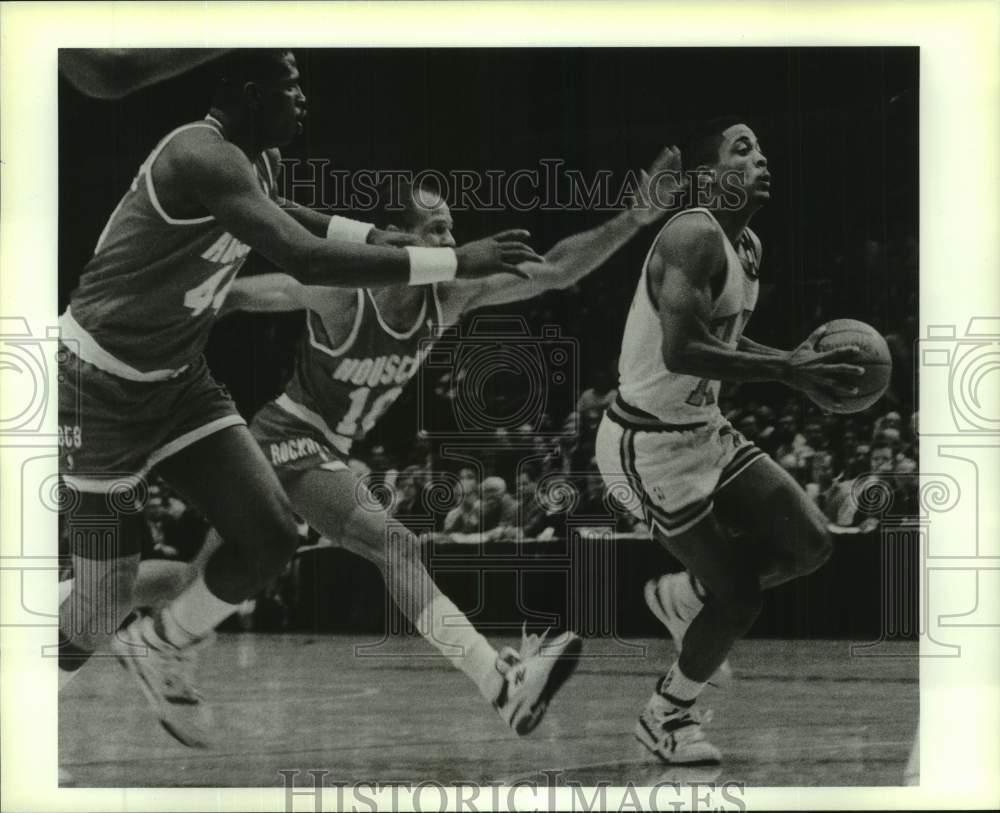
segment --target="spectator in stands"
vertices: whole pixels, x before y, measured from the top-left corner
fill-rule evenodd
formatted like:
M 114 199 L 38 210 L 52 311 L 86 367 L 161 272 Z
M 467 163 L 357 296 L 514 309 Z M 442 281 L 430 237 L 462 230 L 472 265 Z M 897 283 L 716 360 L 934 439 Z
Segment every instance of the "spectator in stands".
M 610 524 L 616 532 L 622 533 L 639 532 L 648 532 L 648 528 L 637 520 L 614 496 L 606 493 L 604 481 L 594 461 L 590 472 L 581 481 L 583 489 L 580 499 L 574 511 L 574 515 L 579 518 L 592 517 L 594 526 L 606 527 Z
M 483 480 L 478 496 L 465 500 L 462 505 L 450 512 L 445 522 L 444 530 L 453 541 L 467 543 L 483 543 L 516 538 L 516 504 L 507 492 L 506 484 L 501 477 L 491 476 Z
M 525 538 L 535 538 L 540 535 L 551 536 L 563 533 L 565 515 L 550 510 L 551 506 L 540 500 L 538 479 L 530 469 L 524 469 L 518 474 L 517 485 L 517 500 L 516 521 L 520 535 Z
M 366 481 L 369 487 L 379 498 L 387 508 L 391 505 L 391 497 L 395 492 L 396 481 L 399 474 L 389 457 L 384 446 L 378 444 L 372 448 L 369 457 L 370 473 Z
M 470 467 L 462 467 L 458 473 L 458 481 L 456 487 L 456 497 L 458 504 L 446 515 L 442 529 L 447 533 L 476 533 L 480 528 L 480 502 L 478 477 L 475 470 Z
M 826 515 L 835 524 L 847 527 L 858 525 L 866 517 L 859 512 L 854 492 L 860 479 L 881 474 L 890 474 L 893 470 L 893 454 L 890 446 L 876 446 L 858 445 L 854 458 L 848 464 L 844 478 L 831 489 L 826 504 Z
M 829 446 L 829 440 L 824 431 L 823 425 L 819 419 L 810 419 L 806 423 L 803 429 L 803 435 L 807 446 L 811 449 L 813 453 L 827 450 Z
M 581 414 L 595 410 L 598 414 L 598 423 L 602 414 L 613 401 L 617 393 L 615 385 L 617 362 L 608 368 L 599 367 L 596 372 L 593 385 L 581 393 L 576 405 L 576 411 Z
M 150 486 L 150 494 L 145 510 L 153 544 L 146 558 L 163 558 L 191 561 L 202 547 L 209 529 L 208 521 L 196 510 L 190 507 L 171 489 L 164 482 Z
M 412 465 L 405 468 L 396 480 L 396 498 L 392 507 L 392 514 L 406 524 L 406 520 L 428 520 L 432 514 L 422 498 L 426 483 L 426 473 L 420 466 Z
M 774 454 L 775 458 L 780 462 L 786 455 L 791 454 L 798 458 L 802 449 L 807 445 L 805 437 L 799 432 L 798 418 L 790 408 L 790 404 L 786 404 L 786 409 L 778 420 L 775 436 L 777 443 Z
M 835 484 L 834 458 L 829 452 L 821 451 L 814 454 L 810 459 L 805 489 L 807 493 L 817 504 L 821 510 L 825 510 L 826 503 L 830 492 Z
M 506 482 L 500 476 L 491 476 L 484 479 L 480 489 L 482 512 L 481 531 L 491 531 L 497 528 L 514 528 L 516 515 L 516 504 L 514 499 L 508 494 Z

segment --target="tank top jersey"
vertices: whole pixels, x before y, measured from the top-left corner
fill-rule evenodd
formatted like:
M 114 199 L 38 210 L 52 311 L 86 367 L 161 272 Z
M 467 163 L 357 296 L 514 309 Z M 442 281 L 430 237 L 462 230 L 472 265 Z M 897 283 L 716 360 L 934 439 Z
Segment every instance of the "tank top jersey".
M 348 337 L 335 346 L 330 338 L 336 313 L 324 312 L 321 304 L 308 311 L 292 377 L 283 395 L 277 399 L 278 406 L 319 429 L 339 452 L 348 454 L 352 441 L 362 438 L 399 396 L 408 382 L 413 378 L 439 332 L 441 312 L 436 286 L 426 286 L 417 318 L 407 330 L 398 333 L 385 322 L 370 292 L 366 289 L 358 289 L 354 321 Z
M 141 166 L 135 178 L 107 222 L 61 321 L 62 337 L 76 340 L 81 357 L 106 371 L 134 380 L 160 380 L 179 373 L 203 352 L 213 320 L 250 248 L 227 232 L 212 216 L 182 219 L 169 216 L 160 205 L 152 179 L 152 166 L 164 148 L 177 134 L 195 128 L 208 128 L 224 139 L 220 123 L 212 117 L 177 128 L 160 141 Z M 272 200 L 276 197 L 275 170 L 264 152 L 252 162 L 261 187 Z
M 647 280 L 652 247 L 645 260 L 626 324 L 619 363 L 621 416 L 629 419 L 629 407 L 640 410 L 665 424 L 682 425 L 714 421 L 720 416 L 718 402 L 720 382 L 672 372 L 666 367 L 661 352 L 663 337 L 659 313 L 650 293 Z M 713 301 L 709 326 L 712 334 L 734 349 L 755 307 L 758 295 L 761 246 L 759 239 L 749 228 L 745 229 L 734 248 L 709 209 L 694 208 L 674 215 L 664 227 L 681 217 L 708 217 L 722 238 L 726 256 L 725 278 L 720 291 Z

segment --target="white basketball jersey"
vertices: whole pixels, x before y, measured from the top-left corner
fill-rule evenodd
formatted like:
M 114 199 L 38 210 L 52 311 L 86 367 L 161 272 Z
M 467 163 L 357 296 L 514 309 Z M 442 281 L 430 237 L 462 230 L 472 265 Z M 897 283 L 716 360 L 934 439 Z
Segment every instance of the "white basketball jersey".
M 643 422 L 641 412 L 665 424 L 682 425 L 710 421 L 718 417 L 719 381 L 674 373 L 665 366 L 662 353 L 663 337 L 657 304 L 651 297 L 647 279 L 652 247 L 645 260 L 626 324 L 619 364 L 621 408 L 627 417 Z M 725 246 L 726 270 L 721 290 L 712 305 L 710 327 L 711 333 L 734 349 L 757 303 L 761 243 L 748 227 L 741 235 L 734 248 L 711 212 L 704 208 L 693 208 L 679 213 L 669 220 L 664 229 L 679 217 L 707 217 L 719 232 Z

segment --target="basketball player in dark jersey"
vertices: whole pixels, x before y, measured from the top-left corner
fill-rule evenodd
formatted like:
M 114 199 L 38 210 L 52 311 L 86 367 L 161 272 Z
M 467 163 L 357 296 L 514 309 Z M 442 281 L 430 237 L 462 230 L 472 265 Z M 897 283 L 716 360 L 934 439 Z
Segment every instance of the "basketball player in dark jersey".
M 75 585 L 60 608 L 60 687 L 105 642 L 127 612 L 137 563 L 145 473 L 153 467 L 201 508 L 226 541 L 167 628 L 158 626 L 143 643 L 142 671 L 147 691 L 162 702 L 160 667 L 169 662 L 173 651 L 198 637 L 187 630 L 201 627 L 202 618 L 220 619 L 262 587 L 297 548 L 296 518 L 276 476 L 224 390 L 212 380 L 202 354 L 210 328 L 247 253 L 255 249 L 299 279 L 314 285 L 404 285 L 501 273 L 521 275 L 520 264 L 541 259 L 524 242 L 526 232 L 510 232 L 455 248 L 416 248 L 388 233 L 366 230 L 360 240 L 350 223 L 283 202 L 275 190 L 276 150 L 299 133 L 307 109 L 293 53 L 286 51 L 234 51 L 228 58 L 209 116 L 169 133 L 151 153 L 109 219 L 60 323 L 60 474 L 65 498 L 63 514 L 71 537 Z M 105 535 L 93 532 L 94 522 L 114 529 Z
M 643 177 L 642 203 L 595 228 L 563 239 L 546 253 L 543 264 L 530 264 L 530 279 L 487 280 L 482 283 L 446 282 L 419 287 L 344 290 L 303 285 L 288 275 L 272 274 L 236 280 L 225 308 L 262 311 L 307 310 L 293 375 L 284 392 L 255 415 L 250 428 L 288 493 L 294 510 L 322 535 L 376 563 L 393 598 L 421 634 L 471 680 L 517 734 L 527 734 L 540 723 L 551 697 L 572 671 L 581 640 L 569 631 L 551 640 L 525 635 L 520 652 L 505 647 L 499 654 L 434 583 L 422 562 L 417 538 L 382 507 L 346 464 L 353 441 L 370 430 L 416 373 L 441 327 L 456 324 L 469 310 L 531 298 L 547 290 L 569 286 L 599 267 L 643 226 L 664 216 L 671 180 L 667 172 L 679 170 L 679 151 L 667 148 Z M 412 234 L 417 245 L 434 248 L 455 246 L 449 205 L 434 192 L 402 184 L 385 199 L 403 202 L 403 210 L 384 213 L 388 230 Z M 196 704 L 199 699 L 181 659 L 170 693 Z M 138 644 L 144 619 L 133 622 L 119 646 L 134 637 Z

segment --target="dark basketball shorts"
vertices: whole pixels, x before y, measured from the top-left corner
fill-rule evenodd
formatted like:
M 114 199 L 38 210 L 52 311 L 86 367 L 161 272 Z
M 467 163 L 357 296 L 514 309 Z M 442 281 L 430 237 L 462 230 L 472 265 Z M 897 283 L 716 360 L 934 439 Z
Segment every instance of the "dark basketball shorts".
M 331 471 L 348 470 L 348 455 L 338 450 L 320 427 L 289 413 L 272 400 L 259 410 L 251 422 L 250 429 L 284 486 L 303 472 L 316 469 L 322 469 Z
M 65 484 L 80 491 L 102 493 L 138 482 L 158 463 L 201 439 L 228 427 L 245 424 L 226 389 L 212 378 L 204 358 L 200 358 L 175 377 L 156 381 L 135 381 L 114 375 L 78 358 L 64 344 L 59 355 L 59 452 L 60 474 Z

